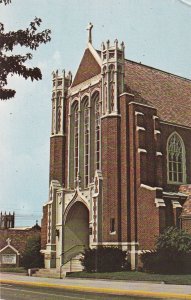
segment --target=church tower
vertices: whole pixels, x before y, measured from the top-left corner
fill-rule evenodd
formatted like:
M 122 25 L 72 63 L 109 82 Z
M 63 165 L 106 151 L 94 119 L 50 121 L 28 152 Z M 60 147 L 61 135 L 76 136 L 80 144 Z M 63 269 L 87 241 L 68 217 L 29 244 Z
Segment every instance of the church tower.
M 4 215 L 1 210 L 0 217 L 0 229 L 5 229 L 14 228 L 15 224 L 15 215 L 14 211 L 12 215 L 9 211 L 9 214 L 8 215 L 5 211 Z
M 124 62 L 125 64 L 124 53 L 125 48 L 123 41 L 119 47 L 117 39 L 114 41 L 114 45 L 111 45 L 109 39 L 106 44 L 102 43 L 101 59 L 102 57 L 102 106 L 101 129 L 101 152 L 102 162 L 103 190 L 103 216 L 104 214 L 103 223 L 103 240 L 110 243 L 113 242 L 121 241 L 121 219 L 120 212 L 121 208 L 120 183 L 120 159 L 119 161 L 120 153 L 120 143 L 121 119 L 119 107 L 119 96 L 124 92 Z
M 66 100 L 69 86 L 71 85 L 72 77 L 71 71 L 66 77 L 64 69 L 61 75 L 59 75 L 58 70 L 51 75 L 53 75 L 52 82 L 53 80 L 52 99 L 52 123 L 51 127 L 50 150 L 50 183 L 52 179 L 59 181 L 60 185 L 64 185 L 64 171 L 63 173 L 64 165 L 64 153 L 66 145 L 66 105 L 67 107 Z
M 103 115 L 114 114 L 119 114 L 118 100 L 119 94 L 123 93 L 124 87 L 124 51 L 125 47 L 123 41 L 119 48 L 117 38 L 114 42 L 114 45 L 110 45 L 109 39 L 106 44 L 102 43 L 102 50 L 101 54 L 102 62 L 102 97 L 103 101 L 102 106 L 102 111 Z

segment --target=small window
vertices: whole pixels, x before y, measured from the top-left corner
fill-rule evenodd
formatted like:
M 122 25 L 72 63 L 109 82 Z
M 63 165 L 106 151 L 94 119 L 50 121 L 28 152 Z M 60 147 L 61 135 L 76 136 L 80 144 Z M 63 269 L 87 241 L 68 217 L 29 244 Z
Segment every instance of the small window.
M 110 233 L 115 233 L 115 218 L 111 218 L 110 221 Z

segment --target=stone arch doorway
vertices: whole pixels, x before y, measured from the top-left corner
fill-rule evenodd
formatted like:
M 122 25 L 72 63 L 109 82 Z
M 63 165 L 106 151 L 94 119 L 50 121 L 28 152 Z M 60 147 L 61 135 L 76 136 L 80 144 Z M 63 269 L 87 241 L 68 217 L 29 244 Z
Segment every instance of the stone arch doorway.
M 66 217 L 64 227 L 64 252 L 68 251 L 72 248 L 75 253 L 75 250 L 80 252 L 80 248 L 82 251 L 82 247 L 79 246 L 84 244 L 85 248 L 89 246 L 89 210 L 82 202 L 78 201 L 76 201 L 69 210 Z

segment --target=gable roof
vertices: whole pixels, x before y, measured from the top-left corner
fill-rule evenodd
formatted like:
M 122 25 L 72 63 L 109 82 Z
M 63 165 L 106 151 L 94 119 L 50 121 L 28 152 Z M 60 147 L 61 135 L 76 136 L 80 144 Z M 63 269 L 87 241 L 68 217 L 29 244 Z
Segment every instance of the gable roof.
M 13 250 L 17 255 L 20 255 L 19 251 L 11 245 L 9 244 L 7 245 L 3 248 L 0 250 L 0 253 L 4 252 L 7 248 L 9 248 Z
M 165 121 L 191 127 L 191 80 L 186 79 L 169 73 L 128 60 L 125 60 L 125 82 L 127 86 L 127 91 L 137 94 L 147 102 L 158 110 L 158 116 L 164 121 Z
M 100 65 L 96 59 L 96 58 L 95 54 L 94 56 L 90 48 L 87 48 L 85 51 L 82 59 L 76 74 L 73 81 L 72 86 L 73 87 L 95 76 L 101 73 L 101 69 Z M 97 55 L 97 52 L 96 53 Z

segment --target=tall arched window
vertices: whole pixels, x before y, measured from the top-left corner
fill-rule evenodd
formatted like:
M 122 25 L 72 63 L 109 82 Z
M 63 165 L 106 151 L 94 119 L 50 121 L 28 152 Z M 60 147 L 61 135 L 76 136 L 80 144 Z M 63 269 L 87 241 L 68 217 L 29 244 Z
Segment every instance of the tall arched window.
M 89 176 L 89 116 L 88 101 L 86 101 L 84 105 L 84 184 L 86 188 L 88 186 Z
M 59 107 L 57 114 L 57 131 L 60 132 L 61 130 L 61 110 Z
M 74 109 L 74 177 L 77 178 L 78 172 L 78 160 L 79 156 L 78 155 L 79 151 L 79 147 L 78 132 L 79 121 L 78 114 L 78 106 L 76 105 Z
M 114 75 L 115 67 L 114 65 L 110 65 L 109 68 L 110 86 L 110 103 L 111 111 L 115 110 L 114 109 Z
M 58 134 L 61 130 L 61 126 L 62 118 L 61 113 L 62 103 L 61 98 L 62 100 L 62 93 L 60 90 L 57 94 L 57 132 Z
M 168 164 L 168 182 L 171 183 L 184 183 L 185 181 L 185 150 L 183 141 L 180 136 L 176 133 L 174 133 L 169 137 L 167 146 Z
M 97 97 L 95 101 L 95 167 L 96 169 L 100 169 L 100 116 L 99 101 L 99 97 Z
M 52 96 L 52 134 L 56 133 L 55 132 L 55 93 L 53 93 Z

